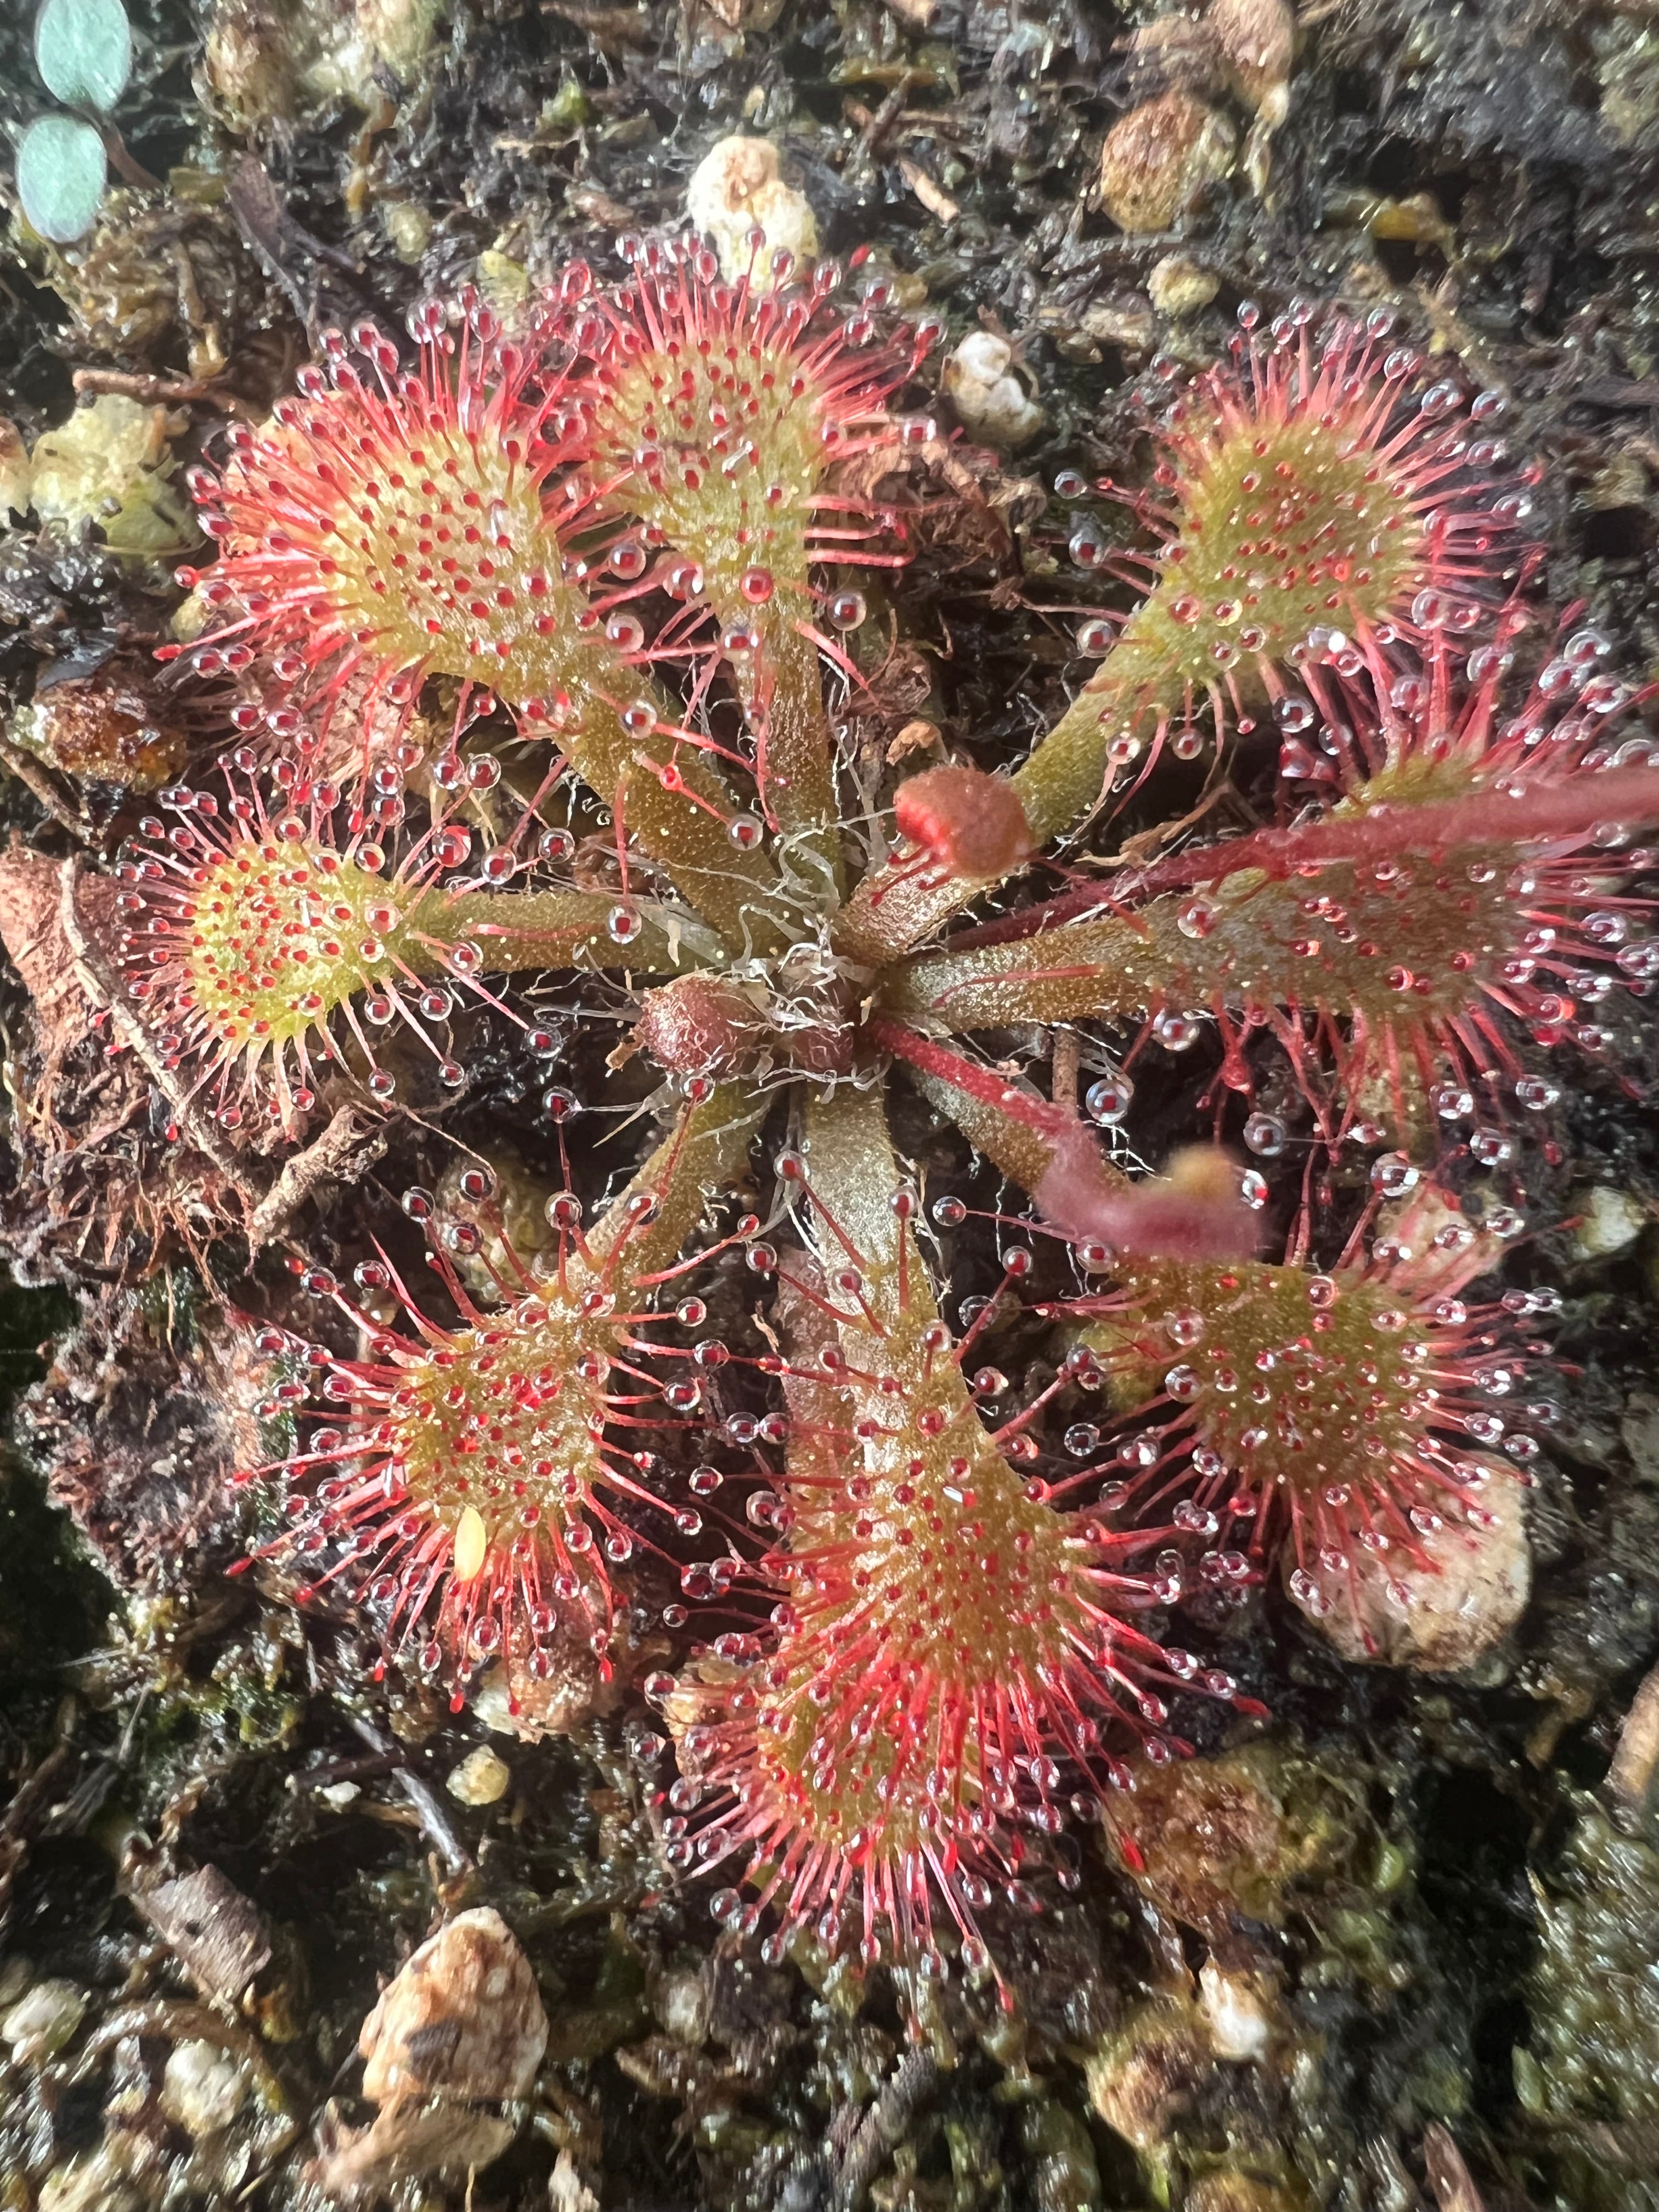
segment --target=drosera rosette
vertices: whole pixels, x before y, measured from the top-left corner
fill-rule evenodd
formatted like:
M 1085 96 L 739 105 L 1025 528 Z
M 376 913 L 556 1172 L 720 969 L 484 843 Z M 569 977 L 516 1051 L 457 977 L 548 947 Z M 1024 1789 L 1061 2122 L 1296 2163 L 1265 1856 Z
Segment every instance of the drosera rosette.
M 939 951 L 889 968 L 878 986 L 885 1014 L 931 1032 L 995 1029 L 1025 1022 L 1133 1024 L 1125 1070 L 1152 1044 L 1184 1050 L 1213 1021 L 1224 1048 L 1218 1089 L 1253 1094 L 1261 1035 L 1279 1043 L 1325 1135 L 1343 1133 L 1366 1097 L 1385 1098 L 1398 1126 L 1470 1119 L 1480 1098 L 1488 1130 L 1513 1107 L 1547 1107 L 1559 1092 L 1524 1050 L 1565 1044 L 1604 1057 L 1613 1040 L 1595 1011 L 1619 989 L 1645 995 L 1659 967 L 1652 897 L 1638 886 L 1656 858 L 1635 836 L 1659 817 L 1659 748 L 1644 731 L 1614 720 L 1636 697 L 1603 667 L 1606 642 L 1590 630 L 1568 634 L 1512 714 L 1502 704 L 1512 658 L 1507 639 L 1468 655 L 1441 635 L 1419 674 L 1393 680 L 1368 717 L 1325 722 L 1330 805 L 1322 817 L 1179 852 L 961 933 Z M 1133 1077 L 1115 1084 L 1107 1117 L 1121 1118 Z
M 1001 1887 L 1018 1906 L 1034 1903 L 1028 1876 L 1067 1856 L 1061 1833 L 1073 1819 L 1097 1819 L 1103 1794 L 1130 1784 L 1133 1755 L 1166 1760 L 1187 1747 L 1170 1730 L 1169 1697 L 1185 1684 L 1249 1711 L 1230 1678 L 1160 1646 L 1134 1621 L 1170 1594 L 1131 1564 L 1160 1540 L 1155 1530 L 1112 1534 L 1090 1515 L 1057 1513 L 1034 1470 L 1036 1404 L 988 1430 L 978 1407 L 1006 1388 L 1005 1377 L 972 1367 L 977 1330 L 955 1344 L 939 1316 L 916 1234 L 919 1199 L 898 1173 L 878 1099 L 844 1085 L 809 1107 L 802 1149 L 779 1164 L 811 1216 L 806 1251 L 769 1258 L 781 1285 L 779 1372 L 791 1410 L 787 1458 L 769 1517 L 781 1539 L 752 1573 L 776 1605 L 759 1633 L 722 1637 L 709 1665 L 647 1683 L 674 1721 L 682 1771 L 669 1849 L 687 1867 L 745 1858 L 749 1888 L 726 1887 L 712 1899 L 716 1917 L 750 1933 L 772 1917 L 765 1954 L 780 1958 L 793 1930 L 811 1926 L 832 1948 L 854 1934 L 864 1962 L 896 1957 L 937 1978 L 948 1971 L 940 1934 L 951 1925 L 969 1970 L 991 1963 L 976 1917 Z M 1005 1255 L 1007 1282 L 1024 1280 L 1030 1255 Z
M 309 1433 L 289 1459 L 238 1478 L 282 1482 L 283 1529 L 251 1555 L 305 1571 L 307 1599 L 335 1595 L 373 1616 L 386 1654 L 447 1681 L 457 1710 L 477 1668 L 495 1662 L 532 1682 L 552 1674 L 561 1646 L 574 1642 L 607 1674 L 626 1571 L 639 1549 L 656 1548 L 652 1516 L 670 1516 L 683 1537 L 700 1533 L 697 1509 L 653 1484 L 659 1462 L 641 1440 L 698 1425 L 702 1386 L 649 1331 L 676 1311 L 676 1291 L 706 1255 L 680 1258 L 716 1191 L 741 1175 L 757 1114 L 743 1098 L 710 1085 L 598 1221 L 584 1230 L 580 1199 L 567 1189 L 547 1202 L 556 1244 L 524 1261 L 495 1208 L 490 1170 L 468 1167 L 459 1180 L 467 1212 L 443 1219 L 429 1191 L 406 1191 L 403 1210 L 426 1230 L 429 1260 L 455 1317 L 444 1322 L 413 1295 L 384 1253 L 356 1267 L 354 1297 L 329 1270 L 294 1262 L 305 1289 L 364 1333 L 365 1357 L 349 1359 L 270 1327 L 258 1338 L 264 1352 L 301 1356 L 310 1380 L 278 1382 L 267 1409 L 301 1419 Z M 494 1279 L 495 1299 L 475 1300 L 457 1261 Z M 378 1317 L 389 1299 L 403 1310 L 401 1325 Z
M 925 332 L 903 351 L 881 342 L 870 309 L 843 319 L 825 305 L 839 271 L 781 295 L 721 282 L 702 248 L 653 243 L 633 246 L 641 274 L 620 292 L 597 293 L 585 265 L 572 265 L 511 332 L 470 292 L 454 309 L 428 301 L 409 317 L 416 366 L 374 325 L 323 334 L 327 366 L 307 368 L 265 428 L 232 426 L 223 468 L 191 480 L 221 558 L 210 570 L 180 572 L 218 621 L 188 649 L 198 669 L 250 676 L 261 688 L 239 711 L 244 726 L 303 743 L 308 714 L 342 701 L 368 730 L 385 702 L 410 715 L 428 676 L 460 684 L 458 732 L 481 696 L 510 708 L 524 737 L 544 739 L 616 817 L 618 848 L 631 840 L 732 946 L 790 937 L 766 827 L 828 829 L 838 816 L 818 685 L 820 647 L 845 665 L 846 654 L 810 622 L 814 562 L 871 560 L 872 526 L 833 529 L 828 475 L 841 459 L 901 440 L 881 405 L 926 348 Z M 643 383 L 662 345 L 680 345 L 702 378 L 690 404 L 655 414 Z M 717 732 L 710 696 L 723 676 L 739 705 L 739 728 Z M 671 303 L 690 345 L 664 330 Z
M 396 1024 L 432 1055 L 439 1084 L 453 1089 L 465 1079 L 448 1030 L 458 1006 L 485 1003 L 516 1020 L 532 1054 L 554 1053 L 555 1035 L 503 1001 L 490 979 L 553 969 L 668 977 L 720 940 L 683 907 L 652 897 L 641 884 L 622 897 L 560 882 L 575 845 L 568 830 L 545 828 L 527 805 L 508 834 L 486 847 L 439 793 L 423 823 L 406 828 L 403 763 L 382 763 L 355 799 L 289 762 L 277 763 L 270 792 L 254 777 L 252 757 L 237 755 L 227 776 L 226 797 L 177 787 L 158 794 L 173 822 L 147 816 L 118 861 L 120 951 L 133 997 L 171 1065 L 195 1065 L 226 1127 L 239 1126 L 252 1102 L 289 1128 L 313 1107 L 323 1069 L 356 1063 L 372 1096 L 391 1101 L 398 1080 L 375 1038 Z M 474 756 L 467 784 L 474 791 L 500 771 L 489 757 Z
M 1381 310 L 1362 327 L 1298 303 L 1257 335 L 1255 310 L 1246 307 L 1231 361 L 1200 374 L 1155 425 L 1154 489 L 1131 502 L 1160 542 L 1151 553 L 1115 552 L 1092 522 L 1073 532 L 1090 566 L 1114 568 L 1145 594 L 1125 617 L 1091 617 L 1081 635 L 1101 664 L 1071 707 L 1012 777 L 1032 853 L 1073 832 L 1121 781 L 1144 779 L 1165 744 L 1183 758 L 1203 750 L 1206 721 L 1218 740 L 1291 692 L 1286 673 L 1317 653 L 1347 678 L 1389 684 L 1435 635 L 1477 632 L 1495 611 L 1505 572 L 1522 565 L 1532 472 L 1512 469 L 1495 426 L 1506 409 L 1500 393 L 1470 393 L 1455 375 L 1430 375 L 1419 352 L 1391 340 L 1392 318 Z M 920 940 L 995 880 L 969 873 L 896 883 L 911 858 L 901 850 L 891 870 L 872 872 L 839 924 L 843 947 L 871 961 L 890 957 Z
M 1523 1224 L 1510 1207 L 1492 1206 L 1476 1226 L 1448 1196 L 1392 1154 L 1372 1179 L 1396 1199 L 1389 1224 L 1365 1250 L 1372 1207 L 1329 1268 L 1309 1263 L 1304 1215 L 1284 1264 L 1119 1258 L 1095 1263 L 1110 1287 L 1041 1310 L 1077 1329 L 1071 1371 L 1103 1396 L 1108 1415 L 1068 1426 L 1065 1446 L 1088 1463 L 1073 1480 L 1117 1514 L 1170 1516 L 1200 1585 L 1224 1595 L 1277 1573 L 1297 1605 L 1353 1656 L 1431 1665 L 1449 1647 L 1434 1603 L 1440 1582 L 1468 1583 L 1459 1563 L 1519 1534 L 1518 1487 L 1530 1486 L 1540 1449 L 1535 1432 L 1559 1417 L 1552 1401 L 1526 1396 L 1549 1356 L 1531 1323 L 1559 1310 L 1554 1293 L 1513 1290 L 1483 1303 L 1467 1295 Z M 1524 1573 L 1507 1579 L 1508 1607 L 1489 1606 L 1465 1649 L 1492 1641 L 1510 1625 L 1527 1594 Z

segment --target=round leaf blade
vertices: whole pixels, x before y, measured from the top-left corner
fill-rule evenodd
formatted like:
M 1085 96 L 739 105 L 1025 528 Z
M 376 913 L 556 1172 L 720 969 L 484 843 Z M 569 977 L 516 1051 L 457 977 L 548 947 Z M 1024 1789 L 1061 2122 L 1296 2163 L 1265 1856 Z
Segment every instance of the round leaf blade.
M 123 0 L 44 0 L 35 26 L 35 58 L 40 75 L 49 90 L 67 105 L 107 113 L 114 108 L 130 78 L 132 58 L 131 30 Z
M 25 216 L 39 235 L 58 244 L 69 244 L 84 235 L 94 221 L 108 180 L 106 158 L 101 137 L 94 127 L 78 118 L 51 113 L 31 124 L 18 146 L 15 183 Z

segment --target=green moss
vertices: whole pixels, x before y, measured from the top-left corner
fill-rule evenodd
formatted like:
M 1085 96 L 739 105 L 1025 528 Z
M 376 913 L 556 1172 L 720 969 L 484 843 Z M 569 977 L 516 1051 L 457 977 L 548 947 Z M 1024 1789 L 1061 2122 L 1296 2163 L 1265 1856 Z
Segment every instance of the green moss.
M 1528 2112 L 1546 2123 L 1659 2126 L 1659 1848 L 1646 1836 L 1622 1833 L 1594 1801 L 1585 1800 L 1567 1849 L 1547 1879 L 1534 1878 L 1540 1946 L 1530 1983 L 1531 2039 L 1515 2057 L 1516 2090 Z
M 1396 1888 L 1401 1870 L 1399 1846 L 1384 1844 L 1367 1812 L 1364 1783 L 1306 1753 L 1292 1739 L 1278 1739 L 1140 1773 L 1134 1793 L 1113 1807 L 1121 1853 L 1146 1862 L 1136 1881 L 1159 1908 L 1188 1926 L 1222 1936 L 1240 1919 L 1280 1928 L 1311 1891 L 1322 1891 L 1332 1903 L 1331 1930 L 1346 1950 L 1358 1929 L 1346 1927 L 1339 1915 L 1364 1915 L 1376 1899 Z

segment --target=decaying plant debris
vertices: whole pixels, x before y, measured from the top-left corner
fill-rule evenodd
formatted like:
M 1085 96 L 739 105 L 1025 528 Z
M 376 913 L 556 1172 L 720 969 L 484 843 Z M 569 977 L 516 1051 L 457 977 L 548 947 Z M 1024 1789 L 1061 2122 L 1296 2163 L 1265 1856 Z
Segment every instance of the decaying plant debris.
M 997 6 L 952 0 L 698 0 L 629 6 L 150 0 L 119 130 L 153 184 L 120 183 L 81 245 L 50 250 L 10 223 L 0 316 L 1 935 L 7 1113 L 0 1231 L 10 1447 L 0 1565 L 0 2203 L 28 2212 L 349 2203 L 489 2208 L 1182 2208 L 1184 2212 L 1424 2206 L 1635 2212 L 1659 2204 L 1659 1860 L 1649 1679 L 1659 1646 L 1659 1402 L 1650 1346 L 1659 1291 L 1650 1025 L 1627 1009 L 1605 1066 L 1578 1065 L 1510 1170 L 1540 1235 L 1509 1255 L 1505 1281 L 1559 1290 L 1557 1422 L 1528 1506 L 1534 1586 L 1515 1629 L 1469 1670 L 1425 1678 L 1340 1656 L 1270 1592 L 1194 1628 L 1273 1717 L 1151 1778 L 1031 1918 L 998 1904 L 986 1926 L 1006 1990 L 828 1956 L 807 1930 L 773 1964 L 709 1917 L 709 1883 L 668 1867 L 658 1722 L 627 1686 L 682 1659 L 665 1566 L 618 1619 L 611 1683 L 578 1650 L 512 1715 L 501 1692 L 465 1706 L 380 1657 L 362 1613 L 295 1603 L 292 1577 L 229 1573 L 259 1534 L 234 1473 L 290 1450 L 257 1332 L 318 1328 L 285 1260 L 349 1268 L 378 1237 L 411 1268 L 421 1250 L 397 1202 L 488 1154 L 515 1236 L 538 1230 L 556 1164 L 539 1066 L 481 1009 L 454 1025 L 464 1088 L 410 1082 L 403 1113 L 346 1100 L 295 1147 L 224 1126 L 153 1049 L 105 950 L 106 860 L 204 739 L 152 661 L 180 608 L 174 562 L 206 558 L 175 475 L 224 424 L 262 422 L 325 331 L 473 284 L 507 311 L 579 255 L 614 278 L 619 239 L 680 224 L 689 177 L 722 138 L 764 134 L 830 255 L 867 247 L 907 314 L 939 313 L 995 404 L 939 404 L 905 569 L 874 587 L 843 739 L 872 794 L 894 767 L 1017 764 L 1081 680 L 1072 635 L 1102 591 L 1092 532 L 1056 477 L 1143 482 L 1159 358 L 1197 370 L 1223 355 L 1241 301 L 1393 308 L 1403 331 L 1508 400 L 1507 442 L 1543 465 L 1532 515 L 1552 605 L 1579 603 L 1632 684 L 1659 675 L 1652 557 L 1659 538 L 1659 28 L 1623 0 L 1343 0 L 1333 6 Z M 571 1093 L 631 1106 L 653 1085 L 595 991 L 544 998 Z M 1007 1188 L 910 1094 L 895 1135 L 923 1175 L 994 1211 Z M 641 1138 L 622 1113 L 569 1122 L 573 1178 L 597 1194 L 640 1165 Z M 1178 1143 L 1208 1135 L 1200 1072 L 1139 1069 L 1139 1107 Z M 0 116 L 14 132 L 32 115 L 27 22 L 0 27 Z M 997 1290 L 995 1231 L 955 1238 L 956 1297 Z M 747 1329 L 747 1281 L 714 1275 L 710 1332 Z M 1040 1389 L 1053 1353 L 1033 1333 L 997 1355 Z M 1131 853 L 1164 820 L 1153 805 L 1111 824 Z

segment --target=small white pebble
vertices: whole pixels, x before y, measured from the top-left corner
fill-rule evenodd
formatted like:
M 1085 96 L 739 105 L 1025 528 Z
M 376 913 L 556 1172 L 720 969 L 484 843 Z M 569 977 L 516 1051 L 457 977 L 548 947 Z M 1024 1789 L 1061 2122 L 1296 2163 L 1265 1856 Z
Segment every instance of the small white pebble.
M 1177 319 L 1197 312 L 1214 301 L 1219 288 L 1219 279 L 1213 272 L 1182 255 L 1167 255 L 1152 267 L 1147 280 L 1148 295 L 1157 312 Z
M 0 2025 L 0 2036 L 10 2047 L 14 2059 L 21 2063 L 36 2063 L 54 2055 L 70 2041 L 86 2013 L 88 2002 L 85 1994 L 66 1980 L 50 1978 L 38 1982 L 8 2011 Z
M 441 2096 L 459 2103 L 520 2099 L 528 2094 L 546 2048 L 550 2027 L 529 1962 L 506 1924 L 491 1908 L 476 1908 L 460 1915 L 420 1947 L 386 1986 L 359 2033 L 358 2048 L 365 2061 L 362 2094 L 375 2105 L 396 2105 L 409 2098 Z
M 447 1776 L 446 1786 L 452 1796 L 468 1807 L 477 1808 L 496 1803 L 506 1793 L 511 1783 L 511 1771 L 489 1746 L 481 1746 L 459 1764 Z
M 338 1812 L 345 1810 L 362 1796 L 360 1784 L 349 1780 L 343 1780 L 318 1790 L 316 1795 L 319 1800 L 331 1809 Z
M 1473 1522 L 1455 1507 L 1419 1540 L 1419 1560 L 1396 1547 L 1381 1553 L 1358 1549 L 1347 1570 L 1324 1570 L 1298 1593 L 1287 1572 L 1293 1600 L 1345 1660 L 1355 1664 L 1380 1663 L 1434 1674 L 1462 1674 L 1486 1657 L 1521 1618 L 1531 1592 L 1531 1554 L 1526 1529 L 1525 1490 L 1505 1460 L 1471 1453 L 1468 1463 L 1479 1480 L 1469 1486 L 1468 1512 L 1480 1517 Z
M 250 2083 L 243 2069 L 224 2051 L 206 2040 L 189 2040 L 175 2045 L 165 2065 L 160 2102 L 167 2116 L 195 2139 L 216 2132 L 231 2124 L 246 2099 Z
M 970 434 L 996 447 L 1010 450 L 1030 440 L 1046 420 L 1042 408 L 1031 400 L 1013 368 L 1013 349 L 1006 340 L 988 331 L 976 331 L 964 337 L 943 365 L 941 382 L 963 426 Z
M 687 185 L 686 209 L 695 230 L 712 240 L 724 275 L 731 281 L 754 269 L 757 284 L 769 285 L 771 257 L 782 250 L 793 256 L 796 270 L 817 258 L 817 235 L 813 210 L 804 195 L 781 179 L 779 151 L 769 140 L 736 134 L 719 141 L 694 172 Z M 750 246 L 750 233 L 757 227 L 765 233 L 765 245 L 757 255 Z
M 709 1997 L 702 1976 L 693 1972 L 680 1972 L 665 1975 L 652 1993 L 652 2008 L 665 2033 L 677 2041 L 691 2048 L 699 2047 L 707 2034 L 710 2011 Z
M 1608 1186 L 1594 1188 L 1583 1206 L 1583 1218 L 1573 1237 L 1574 1250 L 1578 1259 L 1591 1260 L 1610 1256 L 1628 1248 L 1642 1234 L 1649 1218 L 1646 1209 L 1630 1194 Z
M 1223 1974 L 1212 1961 L 1206 1964 L 1200 1973 L 1200 2001 L 1209 2027 L 1212 2042 L 1218 2057 L 1235 2061 L 1257 2061 L 1266 2056 L 1271 2038 L 1271 2022 L 1258 1994 L 1249 1981 Z

